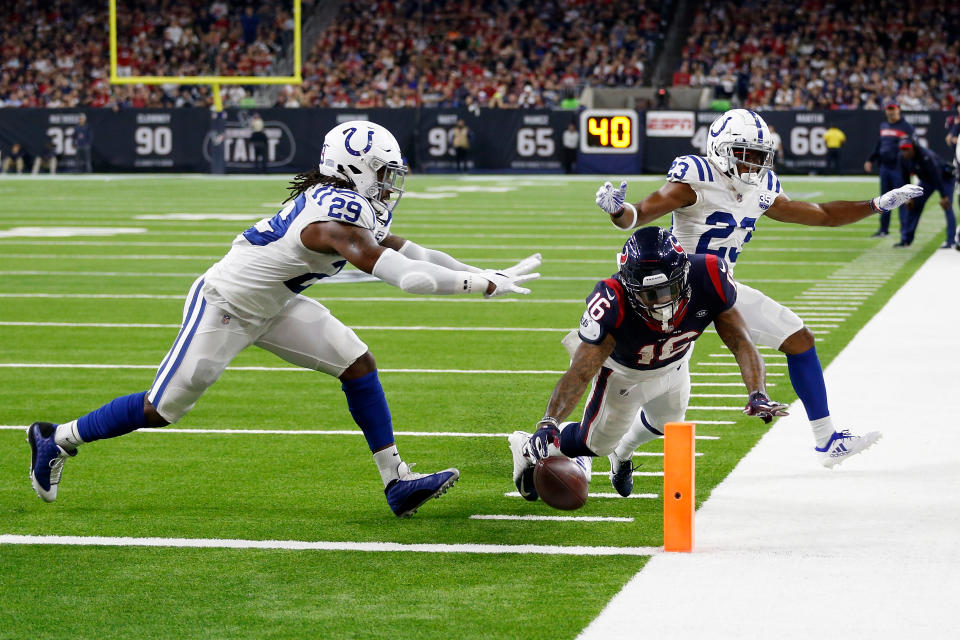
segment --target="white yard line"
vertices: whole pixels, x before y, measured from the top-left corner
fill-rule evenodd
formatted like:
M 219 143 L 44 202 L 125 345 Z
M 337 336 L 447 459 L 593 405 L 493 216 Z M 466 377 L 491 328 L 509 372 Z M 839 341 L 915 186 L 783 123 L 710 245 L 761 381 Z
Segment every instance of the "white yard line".
M 532 545 L 459 544 L 410 544 L 387 542 L 365 542 L 220 539 L 190 538 L 69 536 L 0 535 L 0 545 L 52 545 L 85 546 L 189 548 L 248 549 L 279 549 L 305 551 L 415 552 L 424 553 L 526 554 L 592 556 L 627 555 L 632 556 L 650 556 L 662 552 L 662 548 L 646 547 Z
M 960 467 L 960 432 L 954 423 L 960 407 L 956 391 L 960 337 L 956 329 L 960 297 L 944 294 L 944 283 L 953 281 L 960 270 L 956 253 L 937 251 L 831 363 L 826 372 L 831 408 L 839 423 L 858 433 L 878 428 L 885 436 L 875 447 L 832 471 L 822 469 L 813 454 L 805 414 L 799 402 L 791 407 L 791 416 L 779 420 L 715 490 L 697 513 L 696 549 L 692 554 L 660 554 L 637 574 L 580 636 L 583 640 L 604 640 L 622 635 L 623 629 L 642 629 L 646 638 L 775 638 L 785 640 L 835 636 L 854 639 L 948 638 L 960 624 L 960 610 L 950 605 L 960 594 L 960 548 L 956 543 L 960 525 Z M 922 323 L 917 323 L 917 301 L 923 301 Z

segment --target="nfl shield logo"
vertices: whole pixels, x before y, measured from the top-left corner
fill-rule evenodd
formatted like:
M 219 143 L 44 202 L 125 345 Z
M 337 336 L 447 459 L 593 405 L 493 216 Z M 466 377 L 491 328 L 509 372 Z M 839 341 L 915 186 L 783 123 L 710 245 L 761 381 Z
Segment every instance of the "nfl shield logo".
M 742 202 L 743 198 L 742 194 L 738 193 L 737 193 L 736 197 L 737 203 Z

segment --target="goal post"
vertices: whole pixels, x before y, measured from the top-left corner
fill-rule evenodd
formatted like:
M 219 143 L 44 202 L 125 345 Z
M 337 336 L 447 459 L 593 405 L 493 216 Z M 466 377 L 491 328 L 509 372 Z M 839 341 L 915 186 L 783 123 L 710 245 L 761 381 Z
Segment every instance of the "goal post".
M 287 76 L 223 76 L 215 75 L 193 76 L 119 76 L 117 70 L 117 49 L 118 45 L 117 22 L 117 0 L 109 0 L 109 28 L 110 84 L 137 84 L 152 85 L 169 84 L 192 85 L 211 85 L 215 111 L 220 112 L 223 108 L 220 90 L 220 85 L 261 85 L 302 84 L 301 39 L 301 0 L 293 0 L 294 37 L 293 42 L 293 75 Z

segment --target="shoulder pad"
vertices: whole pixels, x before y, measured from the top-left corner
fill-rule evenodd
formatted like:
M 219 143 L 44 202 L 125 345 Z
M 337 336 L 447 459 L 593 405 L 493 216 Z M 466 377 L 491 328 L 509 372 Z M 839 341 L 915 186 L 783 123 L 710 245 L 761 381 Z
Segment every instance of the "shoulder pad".
M 309 194 L 309 201 L 315 205 L 317 217 L 356 225 L 371 230 L 375 228 L 375 214 L 372 206 L 366 198 L 351 190 L 325 186 L 317 189 Z
M 715 176 L 713 168 L 705 157 L 691 155 L 676 157 L 666 175 L 668 181 L 692 184 L 699 182 L 715 182 Z
M 776 193 L 781 193 L 782 191 L 779 179 L 776 173 L 772 170 L 767 172 L 767 177 L 765 181 L 765 186 L 768 191 L 772 191 Z

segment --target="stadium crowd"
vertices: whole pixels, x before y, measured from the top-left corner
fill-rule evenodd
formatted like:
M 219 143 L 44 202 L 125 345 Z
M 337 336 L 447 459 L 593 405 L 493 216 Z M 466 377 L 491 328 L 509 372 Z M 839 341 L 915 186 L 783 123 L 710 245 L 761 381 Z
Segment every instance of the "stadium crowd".
M 960 85 L 960 6 L 948 0 L 918 0 L 909 4 L 891 0 L 853 0 L 841 3 L 822 0 L 802 0 L 794 5 L 756 0 L 709 0 L 698 6 L 678 70 L 673 74 L 673 86 L 714 87 L 715 97 L 755 109 L 877 109 L 889 102 L 898 102 L 903 110 L 951 109 Z
M 108 11 L 104 0 L 14 0 L 4 11 L 4 21 L 0 22 L 0 107 L 163 107 L 208 104 L 210 91 L 204 86 L 179 86 L 109 85 Z M 117 3 L 118 47 L 117 57 L 118 75 L 271 75 L 278 56 L 292 42 L 293 26 L 292 16 L 271 3 L 248 5 L 216 0 L 125 0 Z M 235 88 L 231 94 L 235 101 L 243 98 Z
M 642 84 L 666 26 L 660 21 L 664 3 L 657 0 L 612 0 L 602 3 L 574 0 L 528 3 L 513 0 L 360 0 L 344 4 L 336 20 L 322 33 L 304 65 L 304 86 L 280 97 L 281 104 L 333 107 L 417 106 L 554 107 L 579 92 L 586 83 L 596 86 L 630 86 Z

